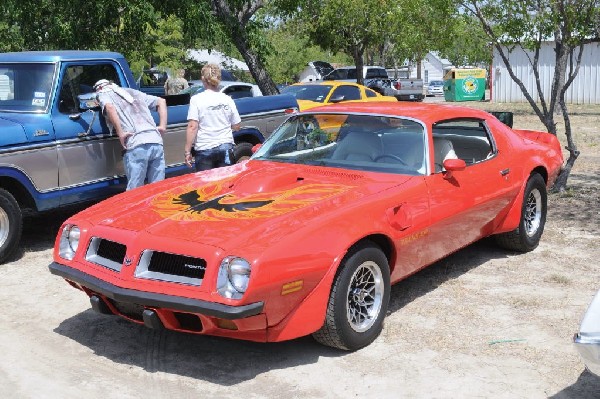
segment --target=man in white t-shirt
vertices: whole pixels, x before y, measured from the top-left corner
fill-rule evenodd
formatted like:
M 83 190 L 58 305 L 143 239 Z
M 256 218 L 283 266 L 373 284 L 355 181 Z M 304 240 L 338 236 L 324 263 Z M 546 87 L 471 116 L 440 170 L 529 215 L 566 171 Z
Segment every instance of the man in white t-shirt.
M 226 94 L 219 92 L 218 88 L 221 78 L 220 66 L 213 64 L 208 64 L 202 68 L 202 80 L 205 90 L 191 98 L 188 114 L 187 138 L 184 150 L 186 164 L 191 167 L 194 159 L 196 172 L 229 165 L 235 163 L 233 152 L 234 143 L 233 131 L 239 130 L 241 120 L 234 101 Z M 192 148 L 195 152 L 192 158 Z

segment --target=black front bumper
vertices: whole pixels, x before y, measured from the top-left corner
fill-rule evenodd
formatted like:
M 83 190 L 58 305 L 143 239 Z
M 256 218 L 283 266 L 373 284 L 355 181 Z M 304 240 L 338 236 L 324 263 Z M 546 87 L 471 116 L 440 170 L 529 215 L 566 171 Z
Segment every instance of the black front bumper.
M 264 303 L 260 302 L 239 306 L 233 306 L 217 303 L 194 299 L 163 294 L 146 292 L 123 288 L 119 287 L 75 269 L 54 262 L 49 265 L 50 272 L 54 274 L 76 283 L 104 296 L 119 302 L 126 302 L 156 308 L 163 308 L 176 311 L 199 314 L 231 320 L 243 318 L 260 314 L 263 311 Z

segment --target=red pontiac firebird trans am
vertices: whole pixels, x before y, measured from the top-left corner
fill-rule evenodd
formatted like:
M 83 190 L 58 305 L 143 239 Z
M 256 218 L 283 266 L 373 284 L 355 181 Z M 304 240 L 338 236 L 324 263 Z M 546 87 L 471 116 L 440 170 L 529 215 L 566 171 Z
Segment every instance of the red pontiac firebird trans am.
M 563 159 L 558 139 L 549 133 L 512 129 L 487 112 L 458 106 L 379 102 L 328 105 L 290 116 L 247 161 L 228 167 L 173 178 L 117 195 L 68 218 L 58 232 L 50 271 L 89 296 L 92 308 L 99 313 L 117 315 L 152 328 L 267 342 L 287 340 L 310 334 L 320 343 L 345 350 L 355 350 L 370 344 L 381 332 L 390 296 L 390 285 L 481 238 L 494 235 L 500 245 L 510 250 L 531 251 L 538 245 L 546 221 L 547 191 L 558 175 Z

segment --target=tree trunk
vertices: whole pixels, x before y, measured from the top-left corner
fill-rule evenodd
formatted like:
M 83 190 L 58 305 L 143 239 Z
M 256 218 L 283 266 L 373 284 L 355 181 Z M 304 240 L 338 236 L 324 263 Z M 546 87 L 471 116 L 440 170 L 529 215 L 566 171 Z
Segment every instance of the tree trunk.
M 277 87 L 267 72 L 258 53 L 252 48 L 247 31 L 247 26 L 255 12 L 264 6 L 263 0 L 249 1 L 241 8 L 235 9 L 231 8 L 237 3 L 224 0 L 211 0 L 211 5 L 213 10 L 224 27 L 226 32 L 244 59 L 248 67 L 251 74 L 264 95 L 280 94 Z
M 354 47 L 352 53 L 356 68 L 356 75 L 357 83 L 363 85 L 364 85 L 363 69 L 364 65 L 363 58 L 364 50 L 362 50 L 359 46 L 355 46 L 357 47 Z
M 235 38 L 234 43 L 248 66 L 250 72 L 260 89 L 263 95 L 269 95 L 280 94 L 275 84 L 267 72 L 260 58 L 256 52 L 249 48 L 246 38 L 241 36 Z

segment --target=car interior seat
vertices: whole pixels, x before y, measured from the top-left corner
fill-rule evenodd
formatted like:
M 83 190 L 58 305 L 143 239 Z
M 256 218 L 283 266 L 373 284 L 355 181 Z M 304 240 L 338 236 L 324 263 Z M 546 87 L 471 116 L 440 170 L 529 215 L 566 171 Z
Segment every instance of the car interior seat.
M 370 161 L 373 161 L 383 153 L 383 149 L 381 139 L 375 134 L 357 131 L 346 134 L 341 141 L 339 141 L 331 157 L 332 159 L 339 160 Z
M 447 139 L 438 137 L 433 137 L 434 149 L 434 157 L 435 171 L 436 173 L 444 171 L 443 162 L 447 159 L 456 159 L 458 158 L 454 150 L 453 145 L 451 141 Z

